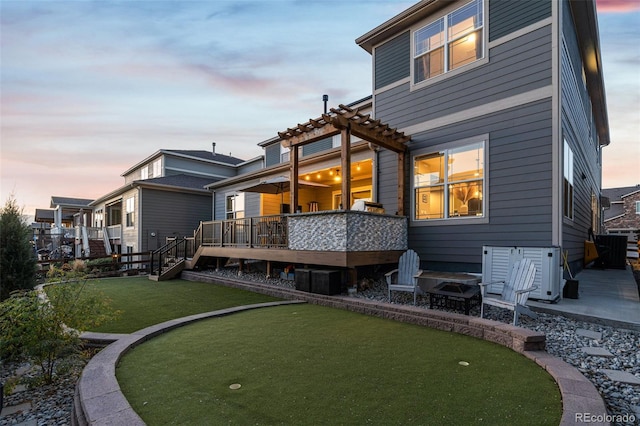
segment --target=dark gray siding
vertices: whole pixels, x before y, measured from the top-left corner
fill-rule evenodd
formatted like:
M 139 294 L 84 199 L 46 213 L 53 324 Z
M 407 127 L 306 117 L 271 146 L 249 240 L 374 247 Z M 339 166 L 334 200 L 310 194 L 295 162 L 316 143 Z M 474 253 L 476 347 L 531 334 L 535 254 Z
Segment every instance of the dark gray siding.
M 574 220 L 564 220 L 562 248 L 568 250 L 573 272 L 581 269 L 584 246 L 584 241 L 587 237 L 588 230 L 591 225 L 592 212 L 591 207 L 591 193 L 599 197 L 601 189 L 600 150 L 595 133 L 589 97 L 582 79 L 582 64 L 571 14 L 566 2 L 563 2 L 563 37 L 561 62 L 562 112 L 562 134 L 569 144 L 574 154 Z
M 303 146 L 302 149 L 302 156 L 307 156 L 327 150 L 332 149 L 332 139 L 331 137 Z
M 410 76 L 411 59 L 410 32 L 408 31 L 376 48 L 374 61 L 375 73 L 375 90 L 402 79 Z
M 489 5 L 489 21 L 490 25 L 489 34 L 489 40 L 492 41 L 513 32 L 526 27 L 534 23 L 551 16 L 551 0 L 490 0 Z
M 437 269 L 480 271 L 482 245 L 513 246 L 550 246 L 552 237 L 552 104 L 550 99 L 494 113 L 475 119 L 413 135 L 410 147 L 412 151 L 489 133 L 488 149 L 489 157 L 487 184 L 490 205 L 487 210 L 489 220 L 488 224 L 452 225 L 447 221 L 441 226 L 409 226 L 409 247 L 417 251 L 426 267 Z M 383 150 L 380 156 L 380 200 L 388 209 L 395 200 L 396 168 L 396 155 Z M 409 205 L 412 177 L 409 171 L 405 179 L 409 183 L 405 194 L 407 215 L 412 215 L 412 206 Z M 413 170 L 409 154 L 407 171 Z
M 235 176 L 236 172 L 235 167 L 230 165 L 216 164 L 183 158 L 165 156 L 165 174 L 166 176 L 178 174 L 190 174 L 196 176 L 204 176 L 203 174 L 217 175 L 219 176 L 230 177 Z M 167 169 L 174 168 L 178 170 L 167 170 Z
M 409 91 L 409 83 L 394 87 L 376 95 L 376 118 L 388 123 L 394 127 L 404 127 L 416 124 L 519 94 L 551 85 L 551 26 L 549 25 L 505 43 L 499 45 L 488 51 L 489 63 L 447 78 L 418 90 Z
M 157 249 L 166 243 L 166 237 L 177 237 L 192 236 L 201 221 L 211 220 L 212 200 L 209 194 L 200 195 L 147 189 L 141 189 L 141 251 Z M 155 237 L 151 235 L 155 232 Z
M 265 147 L 265 167 L 269 167 L 280 163 L 280 144 L 278 143 Z

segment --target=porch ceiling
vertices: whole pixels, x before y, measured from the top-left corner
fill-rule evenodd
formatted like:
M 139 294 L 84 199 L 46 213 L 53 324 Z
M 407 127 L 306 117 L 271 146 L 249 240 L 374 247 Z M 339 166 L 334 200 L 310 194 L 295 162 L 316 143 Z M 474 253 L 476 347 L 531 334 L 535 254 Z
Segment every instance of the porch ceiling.
M 344 105 L 340 104 L 338 109 L 331 108 L 331 114 L 324 114 L 317 119 L 311 119 L 305 123 L 278 133 L 280 137 L 290 148 L 311 143 L 338 134 L 343 130 L 348 129 L 351 134 L 372 143 L 395 152 L 405 152 L 406 144 L 412 137 L 407 136 L 379 120 L 372 119 L 369 114 L 361 114 L 358 109 L 352 109 Z

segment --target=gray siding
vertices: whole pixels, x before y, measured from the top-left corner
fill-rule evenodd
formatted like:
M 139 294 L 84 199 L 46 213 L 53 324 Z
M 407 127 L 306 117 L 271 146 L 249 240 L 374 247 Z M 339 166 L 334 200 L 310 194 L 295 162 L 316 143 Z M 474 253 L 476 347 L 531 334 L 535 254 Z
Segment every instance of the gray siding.
M 489 32 L 489 40 L 492 41 L 513 32 L 526 27 L 541 20 L 551 16 L 551 0 L 490 0 L 489 5 L 489 21 L 490 25 Z
M 213 220 L 221 220 L 226 219 L 226 195 L 238 190 L 239 188 L 248 186 L 248 183 L 241 184 L 243 185 L 230 187 L 223 190 L 218 190 L 214 193 L 215 201 L 214 203 L 215 209 Z M 255 217 L 260 215 L 260 198 L 261 194 L 257 193 L 247 192 L 245 194 L 245 217 Z
M 165 244 L 167 237 L 177 237 L 192 236 L 201 221 L 209 220 L 211 216 L 211 196 L 207 194 L 202 195 L 146 189 L 141 189 L 141 205 L 140 212 L 141 228 L 140 232 L 141 244 L 140 251 L 153 250 Z M 155 232 L 155 237 L 151 235 Z
M 269 167 L 280 163 L 280 144 L 278 143 L 265 147 L 265 167 Z
M 409 247 L 417 251 L 426 267 L 438 269 L 481 271 L 481 249 L 483 245 L 511 246 L 550 246 L 552 236 L 551 224 L 552 212 L 552 121 L 551 100 L 545 100 L 432 130 L 414 135 L 410 145 L 410 152 L 421 149 L 484 134 L 489 134 L 488 148 L 489 160 L 486 182 L 490 205 L 487 209 L 489 220 L 488 224 L 448 225 L 454 222 L 446 222 L 441 226 L 409 226 Z M 396 169 L 396 154 L 382 150 L 380 159 L 381 175 L 380 199 L 388 209 L 395 199 Z M 406 212 L 412 216 L 411 195 L 412 175 L 407 172 Z M 409 154 L 408 171 L 413 170 Z
M 307 156 L 321 152 L 332 148 L 332 139 L 333 138 L 329 137 L 307 145 L 302 146 L 302 156 Z
M 411 59 L 410 32 L 408 31 L 375 48 L 374 64 L 375 74 L 375 90 L 402 79 L 410 76 Z
M 574 220 L 564 220 L 562 245 L 564 249 L 569 251 L 569 260 L 574 271 L 582 268 L 582 256 L 584 248 L 584 241 L 587 237 L 588 230 L 591 225 L 591 193 L 599 197 L 601 189 L 600 149 L 595 133 L 591 108 L 588 94 L 582 80 L 582 64 L 571 14 L 566 2 L 563 2 L 563 35 L 561 63 L 562 111 L 562 134 L 569 144 L 574 154 Z
M 551 85 L 551 26 L 549 25 L 505 43 L 499 45 L 489 50 L 489 63 L 447 78 L 418 90 L 409 91 L 409 83 L 394 87 L 382 93 L 376 95 L 376 118 L 388 123 L 393 127 L 404 127 L 409 126 L 502 99 Z
M 203 177 L 207 174 L 228 177 L 235 176 L 236 170 L 234 166 L 229 166 L 209 163 L 200 161 L 190 160 L 189 159 L 164 156 L 164 160 L 165 176 L 168 176 L 178 174 L 185 174 Z M 173 168 L 178 169 L 179 170 L 167 170 Z

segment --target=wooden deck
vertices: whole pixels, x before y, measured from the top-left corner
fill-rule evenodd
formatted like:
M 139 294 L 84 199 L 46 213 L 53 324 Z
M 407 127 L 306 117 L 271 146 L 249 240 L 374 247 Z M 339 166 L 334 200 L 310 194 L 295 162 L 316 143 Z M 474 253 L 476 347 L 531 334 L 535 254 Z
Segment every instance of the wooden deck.
M 324 251 L 304 251 L 300 250 L 233 247 L 214 247 L 200 246 L 191 260 L 187 260 L 186 268 L 191 269 L 202 257 L 223 258 L 236 258 L 246 260 L 259 260 L 285 263 L 352 268 L 369 265 L 397 263 L 403 251 L 354 251 L 350 252 Z

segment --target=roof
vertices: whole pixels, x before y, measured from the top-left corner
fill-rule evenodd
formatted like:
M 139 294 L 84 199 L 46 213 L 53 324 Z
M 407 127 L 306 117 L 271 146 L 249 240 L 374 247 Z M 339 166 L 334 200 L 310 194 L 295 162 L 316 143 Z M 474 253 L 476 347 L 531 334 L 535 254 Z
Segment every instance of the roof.
M 69 197 L 51 196 L 51 207 L 56 207 L 60 205 L 70 207 L 68 206 L 75 207 L 86 207 L 93 201 L 92 199 L 74 198 Z
M 118 197 L 125 192 L 137 187 L 146 187 L 160 190 L 177 191 L 183 191 L 207 193 L 205 186 L 215 181 L 213 178 L 199 177 L 181 174 L 143 180 L 136 180 L 100 197 L 92 202 L 93 207 L 112 198 Z
M 121 176 L 125 176 L 139 168 L 144 164 L 148 163 L 157 158 L 164 155 L 187 158 L 218 164 L 229 167 L 234 167 L 246 161 L 236 157 L 226 155 L 204 150 L 186 150 L 160 149 L 160 150 L 134 165 L 121 174 Z
M 631 195 L 640 191 L 640 184 L 635 186 L 622 187 L 614 188 L 602 189 L 602 195 L 608 197 L 611 201 L 613 203 L 621 201 L 625 197 Z
M 204 189 L 205 186 L 218 180 L 206 177 L 199 177 L 181 174 L 175 175 L 136 181 L 136 183 L 143 184 L 170 186 L 194 189 Z
M 225 163 L 232 165 L 236 165 L 245 162 L 245 160 L 235 157 L 217 153 L 214 154 L 213 151 L 199 150 L 160 150 L 166 153 L 171 153 L 183 156 L 187 156 L 205 160 L 218 162 Z

